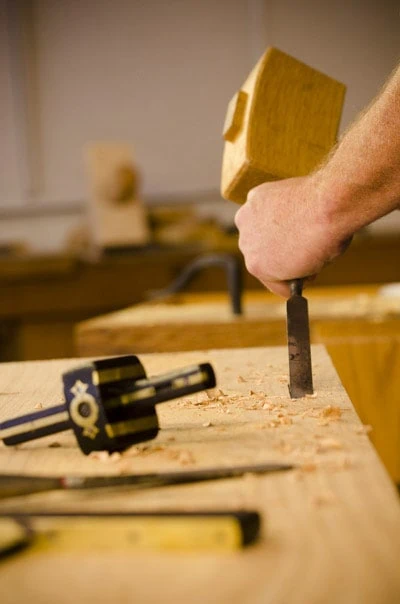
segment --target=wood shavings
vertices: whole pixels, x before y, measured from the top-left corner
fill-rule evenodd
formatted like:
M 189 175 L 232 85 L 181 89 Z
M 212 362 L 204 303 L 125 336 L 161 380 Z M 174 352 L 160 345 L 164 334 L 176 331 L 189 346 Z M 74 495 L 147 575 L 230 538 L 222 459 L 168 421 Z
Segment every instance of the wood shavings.
M 294 448 L 293 445 L 284 441 L 280 441 L 274 448 L 278 450 L 280 453 L 284 454 L 288 454 L 292 453 Z
M 124 457 L 135 457 L 142 454 L 143 453 L 148 452 L 149 448 L 150 450 L 150 445 L 148 444 L 139 444 L 129 448 L 129 449 L 124 452 Z
M 304 472 L 305 473 L 309 473 L 313 472 L 317 470 L 317 465 L 313 462 L 304 462 L 300 467 L 300 471 Z
M 289 425 L 293 424 L 293 420 L 289 417 L 285 416 L 279 418 L 279 423 L 282 425 Z
M 118 452 L 114 452 L 110 455 L 109 460 L 112 462 L 116 462 L 121 460 L 121 453 Z
M 312 500 L 312 504 L 317 507 L 328 505 L 335 503 L 337 502 L 335 495 L 330 491 L 325 491 L 327 492 L 322 492 L 313 496 Z
M 195 459 L 192 453 L 188 451 L 185 451 L 181 452 L 178 458 L 179 463 L 182 465 L 190 465 L 195 463 Z
M 204 427 L 211 427 L 213 424 L 209 421 L 207 422 L 205 422 L 201 425 Z
M 43 404 L 41 403 L 37 403 L 34 407 L 34 409 L 43 409 Z
M 330 405 L 327 405 L 320 413 L 320 417 L 325 418 L 327 418 L 331 420 L 335 420 L 339 419 L 342 415 L 342 411 L 339 407 Z
M 50 448 L 60 448 L 61 446 L 61 444 L 59 442 L 55 441 L 51 443 L 47 446 Z
M 101 462 L 105 462 L 109 460 L 109 453 L 106 451 L 92 451 L 91 453 L 90 451 L 89 457 L 92 459 L 97 460 Z
M 182 465 L 193 465 L 196 461 L 194 456 L 192 452 L 187 450 L 170 450 L 166 452 L 169 459 L 176 460 Z
M 209 392 L 208 390 L 197 393 L 197 395 L 190 400 L 185 401 L 194 405 L 200 405 L 205 403 L 209 403 L 210 400 L 213 400 L 214 397 L 212 396 L 210 391 Z
M 248 380 L 244 379 L 240 374 L 237 378 L 237 382 L 240 383 L 244 383 Z
M 324 469 L 325 468 L 332 472 L 344 470 L 351 468 L 353 465 L 352 460 L 347 456 L 340 457 L 342 458 L 331 460 L 328 462 L 324 463 Z
M 358 434 L 369 434 L 373 429 L 371 425 L 361 425 L 363 426 L 358 426 L 355 431 Z
M 245 407 L 246 410 L 261 410 L 263 407 L 263 403 L 262 401 L 258 401 L 250 404 L 246 404 Z
M 333 438 L 328 437 L 330 438 L 322 438 L 319 442 L 316 451 L 319 452 L 324 452 L 332 450 L 339 450 L 343 448 L 343 447 L 342 443 L 338 440 Z

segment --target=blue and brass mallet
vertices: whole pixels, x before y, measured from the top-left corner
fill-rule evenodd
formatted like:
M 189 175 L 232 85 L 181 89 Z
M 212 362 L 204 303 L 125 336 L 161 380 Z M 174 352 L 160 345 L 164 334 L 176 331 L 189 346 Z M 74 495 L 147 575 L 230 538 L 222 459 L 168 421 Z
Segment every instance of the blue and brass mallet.
M 159 430 L 156 404 L 214 387 L 216 382 L 214 372 L 209 363 L 189 366 L 170 373 L 147 378 L 145 370 L 139 359 L 134 354 L 88 362 L 63 374 L 65 404 L 23 415 L 0 423 L 0 437 L 6 445 L 14 445 L 72 429 L 83 453 L 88 454 L 95 450 L 120 451 L 140 442 L 155 438 Z

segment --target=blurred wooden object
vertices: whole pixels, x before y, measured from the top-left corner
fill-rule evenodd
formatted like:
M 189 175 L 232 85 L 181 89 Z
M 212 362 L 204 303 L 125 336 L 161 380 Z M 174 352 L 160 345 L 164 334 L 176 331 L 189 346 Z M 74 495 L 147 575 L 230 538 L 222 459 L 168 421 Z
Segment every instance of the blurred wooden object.
M 150 234 L 145 209 L 139 195 L 138 178 L 138 173 L 133 161 L 133 151 L 130 145 L 119 143 L 96 143 L 88 146 L 86 150 L 86 162 L 90 188 L 89 224 L 90 228 L 90 238 L 98 248 L 141 246 L 148 244 L 150 240 Z
M 223 133 L 225 141 L 222 175 L 221 192 L 224 198 L 241 203 L 245 201 L 249 190 L 265 181 L 305 175 L 317 166 L 335 143 L 341 115 L 345 91 L 344 85 L 275 48 L 269 48 L 256 65 L 239 91 L 232 99 L 228 107 Z
M 4 603 L 15 602 L 71 604 L 123 602 L 191 604 L 245 603 L 249 604 L 394 603 L 400 601 L 400 508 L 397 493 L 372 447 L 325 351 L 319 346 L 314 348 L 316 397 L 291 401 L 283 375 L 287 370 L 287 348 L 244 349 L 146 356 L 145 367 L 153 375 L 207 359 L 215 368 L 219 390 L 209 392 L 212 399 L 194 395 L 159 407 L 161 431 L 154 441 L 127 451 L 118 460 L 82 456 L 71 434 L 57 434 L 58 448 L 49 448 L 53 437 L 13 449 L 0 446 L 0 472 L 84 475 L 174 471 L 278 460 L 298 464 L 298 470 L 174 487 L 143 490 L 124 488 L 92 491 L 43 493 L 1 501 L 2 512 L 34 511 L 117 511 L 257 509 L 263 517 L 262 539 L 246 551 L 227 554 L 204 552 L 98 551 L 30 552 L 29 548 L 2 562 L 0 569 L 1 596 Z M 61 393 L 61 373 L 76 365 L 76 359 L 36 363 L 0 365 L 1 421 L 11 414 L 32 411 L 38 402 L 46 407 L 59 400 Z M 10 384 L 18 384 L 17 391 L 10 392 Z
M 400 407 L 397 394 L 400 390 L 400 299 L 380 296 L 378 285 L 364 286 L 308 288 L 307 293 L 310 310 L 311 341 L 325 344 L 341 379 L 363 421 L 373 427 L 371 437 L 392 477 L 400 484 Z M 267 292 L 247 292 L 244 297 L 244 315 L 237 317 L 231 313 L 227 294 L 183 294 L 171 299 L 169 303 L 143 304 L 101 317 L 86 321 L 77 326 L 76 339 L 78 353 L 82 356 L 153 352 L 169 352 L 183 350 L 284 345 L 286 341 L 286 327 L 285 304 Z
M 397 298 L 397 313 L 393 311 L 386 316 L 382 315 L 371 316 L 368 322 L 359 317 L 352 320 L 338 319 L 334 321 L 317 322 L 313 327 L 313 341 L 324 343 L 346 390 L 362 421 L 371 426 L 371 439 L 391 476 L 400 485 L 400 350 L 400 298 Z

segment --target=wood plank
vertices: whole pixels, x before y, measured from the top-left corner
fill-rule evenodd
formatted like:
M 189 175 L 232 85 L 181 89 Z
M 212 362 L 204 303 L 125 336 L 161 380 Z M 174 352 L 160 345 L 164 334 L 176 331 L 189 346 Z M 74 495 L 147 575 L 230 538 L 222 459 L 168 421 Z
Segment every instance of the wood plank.
M 206 351 L 142 356 L 149 375 L 204 360 L 214 363 L 221 392 L 213 392 L 211 400 L 204 393 L 160 406 L 159 412 L 162 431 L 154 442 L 129 450 L 119 459 L 106 461 L 82 456 L 69 435 L 58 435 L 59 448 L 48 448 L 54 437 L 12 449 L 0 445 L 0 469 L 9 472 L 21 472 L 98 474 L 185 468 L 273 460 L 292 461 L 302 466 L 293 472 L 138 492 L 78 493 L 41 494 L 1 503 L 1 510 L 65 509 L 118 510 L 254 508 L 262 512 L 264 519 L 263 539 L 245 552 L 232 555 L 200 554 L 101 553 L 37 555 L 21 554 L 0 565 L 1 599 L 6 604 L 27 600 L 32 604 L 47 602 L 130 602 L 158 603 L 162 601 L 201 603 L 240 602 L 269 604 L 337 602 L 345 604 L 388 604 L 400 600 L 400 576 L 397 569 L 400 555 L 400 509 L 398 497 L 322 347 L 313 347 L 316 397 L 291 401 L 287 388 L 287 352 L 285 348 Z M 18 412 L 33 410 L 39 402 L 46 407 L 61 401 L 61 372 L 75 365 L 77 360 L 0 364 L 0 419 Z
M 132 349 L 137 352 L 168 352 L 194 349 L 284 344 L 286 336 L 285 328 L 286 314 L 284 301 L 265 291 L 261 292 L 246 292 L 243 297 L 244 312 L 242 316 L 233 316 L 227 295 L 203 294 L 188 294 L 178 295 L 164 302 L 141 304 L 83 322 L 77 326 L 76 335 L 78 349 L 81 356 L 127 352 Z M 311 324 L 311 334 L 319 322 L 343 320 L 351 321 L 358 319 L 366 323 L 398 318 L 400 314 L 398 299 L 378 295 L 379 286 L 374 285 L 369 287 L 317 288 L 306 290 L 309 300 Z
M 399 318 L 385 320 L 381 318 L 375 322 L 366 323 L 360 320 L 350 321 L 321 322 L 314 328 L 314 341 L 324 343 L 346 389 L 362 421 L 371 426 L 370 437 L 388 471 L 395 481 L 400 485 L 400 407 L 398 394 L 400 390 L 400 323 Z

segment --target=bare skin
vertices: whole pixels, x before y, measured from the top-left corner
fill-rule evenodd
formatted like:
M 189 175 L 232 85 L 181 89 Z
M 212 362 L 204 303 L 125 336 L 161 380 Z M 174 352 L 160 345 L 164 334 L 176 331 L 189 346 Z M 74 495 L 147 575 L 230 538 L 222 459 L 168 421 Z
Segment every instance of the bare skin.
M 327 264 L 343 253 L 355 232 L 397 208 L 400 203 L 400 66 L 377 98 L 350 128 L 322 166 L 308 176 L 265 183 L 251 190 L 244 205 L 237 212 L 235 222 L 239 230 L 239 246 L 243 254 L 248 271 L 261 281 L 271 291 L 285 297 L 290 295 L 288 281 L 298 277 L 312 278 Z

